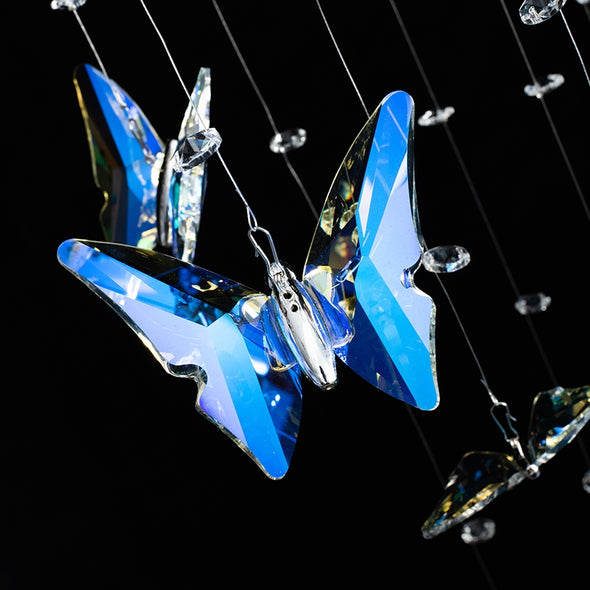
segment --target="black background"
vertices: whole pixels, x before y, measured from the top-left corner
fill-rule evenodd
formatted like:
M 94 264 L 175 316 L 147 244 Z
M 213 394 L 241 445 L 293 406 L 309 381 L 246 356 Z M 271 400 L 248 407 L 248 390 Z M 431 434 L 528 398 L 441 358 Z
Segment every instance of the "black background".
M 490 403 L 476 363 L 450 305 L 434 276 L 421 269 L 415 280 L 437 303 L 437 363 L 441 402 L 434 412 L 414 411 L 369 386 L 340 364 L 340 385 L 324 393 L 305 383 L 302 426 L 289 473 L 280 481 L 270 481 L 245 454 L 194 410 L 195 384 L 168 376 L 120 319 L 56 262 L 58 243 L 70 237 L 102 239 L 97 216 L 103 198 L 93 183 L 87 141 L 71 78 L 77 63 L 97 63 L 72 13 L 51 11 L 49 1 L 23 5 L 5 25 L 18 33 L 5 48 L 5 144 L 8 149 L 4 200 L 7 205 L 4 292 L 8 335 L 5 362 L 2 529 L 7 546 L 1 557 L 0 587 L 12 590 L 57 586 L 83 588 L 194 588 L 205 583 L 225 588 L 242 582 L 265 587 L 314 583 L 331 588 L 343 585 L 478 588 L 548 588 L 555 583 L 579 585 L 587 579 L 589 499 L 580 482 L 588 467 L 588 429 L 542 469 L 542 476 L 500 496 L 480 514 L 496 521 L 496 537 L 474 549 L 461 542 L 459 526 L 428 542 L 421 538 L 420 527 L 441 494 L 443 482 L 466 450 L 510 451 L 489 413 Z M 533 396 L 555 386 L 573 387 L 588 384 L 588 218 L 541 102 L 523 93 L 531 78 L 510 25 L 511 19 L 536 77 L 561 72 L 567 82 L 544 100 L 582 193 L 589 194 L 590 88 L 561 16 L 528 28 L 517 18 L 520 1 L 494 2 L 404 2 L 396 4 L 438 103 L 457 109 L 448 126 L 459 152 L 455 152 L 443 127 L 415 127 L 416 190 L 422 232 L 428 245 L 461 244 L 473 257 L 467 269 L 441 277 L 494 394 L 508 404 L 524 439 Z M 304 127 L 309 141 L 288 157 L 318 210 L 337 170 L 366 115 L 314 1 L 265 2 L 220 2 L 220 7 L 278 128 Z M 272 127 L 211 3 L 169 1 L 147 3 L 189 88 L 202 65 L 212 68 L 211 124 L 223 135 L 222 156 L 262 225 L 272 232 L 280 257 L 301 269 L 316 222 L 282 157 L 267 149 Z M 187 99 L 139 2 L 90 1 L 78 10 L 109 74 L 137 101 L 162 138 L 176 137 Z M 392 90 L 404 90 L 414 97 L 417 118 L 434 105 L 390 1 L 370 0 L 360 3 L 322 2 L 323 12 L 369 112 Z M 244 208 L 217 158 L 212 158 L 196 263 L 265 291 L 264 268 L 249 246 Z M 474 197 L 474 188 L 520 294 L 542 291 L 553 298 L 549 310 L 526 319 L 514 311 L 515 292 Z M 583 58 L 590 59 L 590 21 L 587 8 L 571 0 L 563 10 Z

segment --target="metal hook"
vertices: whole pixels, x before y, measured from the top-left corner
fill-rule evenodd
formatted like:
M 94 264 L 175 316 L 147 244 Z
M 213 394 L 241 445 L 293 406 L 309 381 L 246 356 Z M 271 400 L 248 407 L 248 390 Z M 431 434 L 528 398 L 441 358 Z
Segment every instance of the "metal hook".
M 271 263 L 269 259 L 254 237 L 255 232 L 259 231 L 265 234 L 270 245 L 274 261 L 274 263 L 280 264 L 276 251 L 273 239 L 269 231 L 259 226 L 255 226 L 248 230 L 248 236 L 254 247 L 257 255 L 261 256 L 265 263 L 267 268 L 270 275 L 271 269 Z

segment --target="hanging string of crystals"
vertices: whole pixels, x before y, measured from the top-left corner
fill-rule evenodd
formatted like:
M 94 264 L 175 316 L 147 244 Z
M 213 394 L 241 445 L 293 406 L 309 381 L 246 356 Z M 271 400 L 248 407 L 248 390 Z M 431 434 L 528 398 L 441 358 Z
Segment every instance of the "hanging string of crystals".
M 302 128 L 292 128 L 280 131 L 277 126 L 269 108 L 244 58 L 216 0 L 212 0 L 213 5 L 236 54 L 263 108 L 274 134 L 269 141 L 269 147 L 272 152 L 282 155 L 284 162 L 297 184 L 315 220 L 319 215 L 303 183 L 291 163 L 287 153 L 300 148 L 307 142 L 307 131 Z
M 569 443 L 576 435 L 590 417 L 590 387 L 582 387 L 575 390 L 565 390 L 559 386 L 555 389 L 538 395 L 534 401 L 531 421 L 533 421 L 538 400 L 550 397 L 551 401 L 549 416 L 543 416 L 544 424 L 553 420 L 561 420 L 564 412 L 567 416 L 566 424 L 569 428 L 562 429 L 569 434 L 559 439 L 562 445 Z M 539 476 L 539 464 L 547 460 L 547 456 L 538 453 L 531 458 L 525 453 L 518 432 L 511 426 L 514 419 L 506 402 L 501 401 L 492 393 L 473 348 L 469 345 L 479 368 L 483 383 L 492 403 L 491 410 L 492 417 L 500 429 L 512 452 L 516 455 L 516 459 L 511 459 L 517 466 L 518 477 L 533 479 Z M 453 473 L 446 487 L 452 487 L 453 492 L 442 500 L 440 505 L 445 517 L 455 525 L 485 506 L 481 500 L 474 504 L 474 496 L 468 493 L 459 494 L 458 490 L 472 490 L 471 479 L 460 479 Z M 467 543 L 475 544 L 490 539 L 495 533 L 495 524 L 487 519 L 463 527 L 462 539 Z M 471 508 L 464 513 L 463 518 L 449 517 L 451 503 L 449 499 L 454 496 Z M 547 432 L 541 428 L 533 429 L 531 435 L 547 443 Z M 432 523 L 427 521 L 422 529 L 424 537 L 429 539 L 433 529 Z M 548 305 L 549 299 L 535 300 L 536 310 L 540 310 Z M 532 312 L 532 303 L 529 297 L 524 308 L 527 314 Z M 450 302 L 468 343 L 469 339 L 452 303 Z M 396 13 L 404 31 L 403 23 L 394 2 L 390 0 L 392 7 Z M 447 128 L 448 117 L 438 116 L 439 122 Z M 505 426 L 495 414 L 499 410 L 503 411 Z M 474 471 L 481 473 L 481 460 Z M 486 496 L 491 499 L 497 495 L 488 492 Z M 476 478 L 475 472 L 471 472 L 469 477 Z M 411 41 L 406 32 L 406 38 L 411 46 Z M 556 448 L 548 456 L 554 456 Z M 552 369 L 548 365 L 548 370 L 552 375 Z M 413 49 L 414 57 L 418 57 Z M 452 486 L 458 482 L 458 487 Z M 520 306 L 524 307 L 521 299 Z M 434 98 L 434 105 L 438 104 Z M 439 113 L 443 111 L 438 107 Z M 432 93 L 431 87 L 427 85 Z
M 590 77 L 587 69 L 576 42 L 566 19 L 563 8 L 567 0 L 525 0 L 521 5 L 519 9 L 519 15 L 522 22 L 526 25 L 537 25 L 546 22 L 554 16 L 559 13 L 576 52 L 588 84 L 590 87 Z M 589 0 L 577 0 L 579 4 L 587 5 Z
M 439 512 L 434 512 L 423 527 L 423 533 L 426 539 L 442 532 L 444 526 L 451 526 L 461 522 L 479 510 L 500 492 L 491 494 L 487 484 L 481 498 L 473 489 L 473 481 L 478 477 L 475 472 L 482 473 L 482 462 L 479 457 L 471 472 L 462 465 L 450 476 L 447 486 L 451 490 L 443 499 L 439 505 Z M 548 441 L 549 435 L 537 424 L 533 424 L 533 417 L 541 412 L 537 407 L 540 401 L 550 397 L 553 403 L 545 403 L 545 407 L 550 406 L 552 411 L 543 416 L 543 427 L 550 432 L 554 432 L 546 426 L 553 421 L 560 424 L 559 428 L 564 434 L 560 441 L 563 446 L 575 437 L 590 416 L 588 405 L 588 387 L 579 388 L 576 390 L 565 390 L 559 386 L 549 392 L 543 392 L 534 399 L 529 435 L 543 441 L 545 450 L 552 447 Z M 539 464 L 547 460 L 546 455 L 541 459 L 536 446 L 529 444 L 531 459 L 525 453 L 517 432 L 512 425 L 514 419 L 506 403 L 499 401 L 489 388 L 484 377 L 483 381 L 492 403 L 491 414 L 515 456 L 519 467 L 516 471 L 518 482 L 523 473 L 528 479 L 535 479 L 539 474 Z M 488 519 L 481 519 L 474 524 L 466 523 L 463 527 L 462 539 L 468 543 L 479 543 L 492 537 L 495 533 L 495 524 Z M 523 315 L 545 311 L 551 302 L 551 298 L 542 293 L 518 296 L 514 307 Z M 390 1 L 430 93 L 433 93 L 394 2 Z M 536 332 L 532 332 L 551 376 L 553 371 L 539 342 Z M 440 116 L 438 122 L 448 130 L 448 117 Z M 494 413 L 503 410 L 504 426 Z M 436 117 L 430 117 L 430 112 L 423 123 L 428 126 Z M 501 490 L 505 489 L 502 480 L 499 485 Z M 530 320 L 529 327 L 534 330 Z M 469 454 L 472 462 L 474 455 Z M 554 456 L 556 449 L 549 457 Z M 485 455 L 483 463 L 488 459 Z M 464 476 L 469 471 L 469 477 Z M 573 395 L 574 391 L 580 395 Z M 565 435 L 566 430 L 570 436 Z
M 543 110 L 561 154 L 575 189 L 577 195 L 584 210 L 586 216 L 590 222 L 590 208 L 586 200 L 563 143 L 560 137 L 546 102 L 544 98 L 546 94 L 562 85 L 564 81 L 564 77 L 560 74 L 550 74 L 546 76 L 547 81 L 544 83 L 540 83 L 535 75 L 529 59 L 526 53 L 520 38 L 504 0 L 501 0 L 502 9 L 518 47 L 528 72 L 531 78 L 532 84 L 525 86 L 525 93 L 536 98 L 540 101 Z M 523 19 L 522 12 L 538 14 L 534 6 L 528 6 L 526 3 L 521 6 L 521 19 Z M 549 3 L 545 14 L 554 15 L 559 9 L 556 3 Z M 526 7 L 528 7 L 528 12 L 525 11 Z M 539 22 L 544 22 L 544 20 L 539 20 Z M 565 2 L 560 4 L 561 7 Z

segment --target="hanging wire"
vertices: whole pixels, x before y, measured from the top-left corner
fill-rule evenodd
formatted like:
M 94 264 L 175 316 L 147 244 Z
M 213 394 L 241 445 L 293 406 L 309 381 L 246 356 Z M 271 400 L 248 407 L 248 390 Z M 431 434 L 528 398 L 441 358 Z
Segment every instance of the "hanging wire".
M 446 296 L 475 361 L 481 376 L 481 380 L 492 399 L 498 401 L 491 392 L 480 362 L 468 337 L 465 328 L 449 295 L 437 273 L 434 273 L 442 289 Z M 443 487 L 447 481 L 442 478 L 440 468 L 430 445 L 411 408 L 406 403 L 405 407 L 426 451 L 434 470 Z M 320 2 L 316 0 L 317 6 L 334 45 L 348 75 L 356 91 L 362 106 L 367 116 L 368 114 L 365 104 L 348 68 L 322 9 Z M 473 546 L 470 546 L 476 558 L 488 585 L 491 590 L 496 590 L 496 587 L 488 569 L 477 548 Z
M 585 76 L 589 86 L 590 86 L 590 78 L 583 59 L 573 35 L 571 31 L 565 16 L 563 9 L 559 10 L 563 22 L 576 52 Z
M 279 131 L 269 108 L 241 52 L 216 0 L 212 0 L 213 5 L 228 37 L 253 88 L 264 110 L 274 135 L 278 135 Z M 291 174 L 298 185 L 311 212 L 316 220 L 318 217 L 318 213 L 307 191 L 286 153 L 282 152 L 281 154 Z
M 515 297 L 517 299 L 521 294 L 502 248 L 492 226 L 477 190 L 449 126 L 448 121 L 443 121 L 442 124 L 448 139 L 482 219 Z M 406 42 L 409 47 L 418 69 L 432 101 L 436 108 L 440 109 L 439 103 L 429 81 L 424 68 L 421 63 L 416 50 L 399 11 L 394 0 L 389 0 Z M 553 369 L 531 317 L 526 314 L 525 319 L 529 331 L 551 381 L 554 385 L 558 383 Z
M 587 218 L 590 222 L 590 209 L 586 201 L 579 183 L 555 125 L 543 96 L 537 97 L 541 101 L 545 116 L 549 124 L 555 140 L 557 144 L 577 193 Z M 501 5 L 524 62 L 534 84 L 538 86 L 538 83 L 529 60 L 505 3 L 504 0 L 500 0 Z

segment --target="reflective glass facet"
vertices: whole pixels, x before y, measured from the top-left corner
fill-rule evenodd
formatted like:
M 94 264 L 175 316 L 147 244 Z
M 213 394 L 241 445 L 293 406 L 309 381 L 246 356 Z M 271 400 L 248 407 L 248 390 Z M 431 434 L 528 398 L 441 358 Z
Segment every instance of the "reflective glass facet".
M 525 477 L 513 456 L 502 453 L 473 451 L 465 454 L 449 477 L 444 494 L 434 510 L 422 526 L 422 533 L 424 538 L 429 539 L 464 521 L 483 508 L 504 491 L 521 482 Z
M 450 273 L 461 269 L 468 265 L 470 261 L 470 254 L 464 247 L 455 245 L 450 245 L 446 246 L 440 246 L 431 248 L 422 254 L 422 261 L 424 266 L 428 271 L 436 273 Z
M 585 424 L 590 420 L 590 386 L 570 389 L 559 387 L 539 393 L 534 400 L 529 425 L 529 437 L 528 442 L 530 454 L 539 466 L 550 459 L 574 438 Z
M 195 254 L 197 236 L 200 224 L 207 179 L 207 167 L 206 160 L 219 146 L 221 139 L 214 129 L 210 129 L 211 74 L 209 68 L 201 68 L 191 95 L 191 100 L 188 105 L 180 128 L 176 149 L 184 142 L 189 143 L 189 138 L 205 132 L 208 144 L 204 146 L 200 143 L 202 157 L 203 151 L 208 154 L 198 162 L 196 157 L 187 166 L 175 171 L 172 177 L 168 201 L 168 220 L 172 254 L 185 261 L 193 261 Z M 169 156 L 174 158 L 173 166 L 176 161 L 175 156 Z M 169 151 L 175 154 L 176 150 Z M 215 141 L 211 143 L 214 135 Z
M 477 512 L 481 510 L 501 493 L 510 489 L 527 478 L 527 473 L 539 473 L 538 467 L 554 457 L 558 451 L 571 442 L 590 419 L 590 386 L 582 386 L 577 388 L 567 389 L 560 387 L 539 393 L 533 401 L 528 431 L 529 466 L 520 465 L 512 455 L 494 452 L 470 452 L 465 454 L 449 477 L 443 496 L 422 526 L 422 536 L 428 540 L 464 521 Z
M 164 254 L 117 244 L 69 240 L 58 248 L 58 259 L 64 266 L 113 308 L 139 337 L 168 373 L 174 376 L 192 378 L 197 384 L 197 409 L 228 435 L 272 478 L 282 478 L 288 469 L 296 441 L 301 413 L 301 389 L 298 367 L 282 371 L 271 370 L 265 346 L 265 338 L 258 314 L 252 312 L 266 306 L 267 297 L 229 279 Z
M 565 4 L 567 0 L 525 0 L 519 8 L 519 14 L 522 22 L 527 25 L 535 25 L 546 21 L 553 16 L 558 13 Z
M 105 238 L 110 241 L 151 249 L 158 245 L 170 250 L 173 255 L 186 261 L 193 261 L 206 181 L 205 161 L 197 162 L 195 158 L 187 168 L 175 171 L 173 158 L 179 143 L 196 134 L 209 125 L 210 92 L 210 72 L 208 68 L 201 68 L 180 128 L 178 139 L 164 144 L 136 103 L 117 84 L 89 65 L 79 67 L 74 79 L 89 141 L 95 182 L 105 195 L 105 204 L 99 216 Z
M 413 173 L 413 128 L 414 106 L 410 96 L 402 91 L 388 94 L 363 128 L 345 157 L 327 196 L 306 261 L 304 278 L 326 297 L 346 311 L 353 324 L 354 336 L 351 342 L 335 350 L 337 355 L 352 369 L 377 388 L 420 409 L 435 409 L 439 400 L 435 364 L 434 330 L 435 307 L 431 298 L 413 285 L 413 274 L 420 264 L 423 247 L 417 212 Z
M 89 65 L 84 65 L 77 68 L 74 81 L 87 133 L 95 182 L 105 195 L 105 203 L 100 213 L 100 220 L 106 240 L 149 248 L 154 248 L 157 238 L 157 190 L 159 169 L 155 164 L 157 154 L 161 157 L 166 147 L 134 101 L 114 82 Z M 142 132 L 139 142 L 138 125 Z M 149 152 L 152 158 L 145 156 Z

